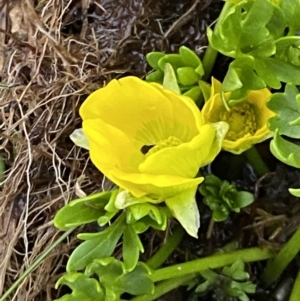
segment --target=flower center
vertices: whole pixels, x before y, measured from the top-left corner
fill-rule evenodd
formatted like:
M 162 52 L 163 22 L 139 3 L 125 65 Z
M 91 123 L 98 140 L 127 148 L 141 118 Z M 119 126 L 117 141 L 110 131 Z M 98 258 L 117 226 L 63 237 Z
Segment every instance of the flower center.
M 249 103 L 243 103 L 233 106 L 230 111 L 224 111 L 220 113 L 220 120 L 229 123 L 229 130 L 226 135 L 224 139 L 235 141 L 243 137 L 248 134 L 254 135 L 257 129 L 257 127 L 254 109 L 252 107 Z
M 147 157 L 153 154 L 162 149 L 170 147 L 174 147 L 179 145 L 182 143 L 180 139 L 174 136 L 171 136 L 166 139 L 159 141 L 154 145 L 145 145 L 141 148 L 141 152 Z

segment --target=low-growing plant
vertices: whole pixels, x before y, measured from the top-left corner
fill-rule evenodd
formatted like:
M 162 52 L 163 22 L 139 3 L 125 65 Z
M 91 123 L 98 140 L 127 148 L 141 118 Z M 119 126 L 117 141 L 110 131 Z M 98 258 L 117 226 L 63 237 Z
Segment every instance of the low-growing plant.
M 262 280 L 268 285 L 275 281 L 300 248 L 298 243 L 299 229 L 278 254 L 266 248 L 235 249 L 231 251 L 160 268 L 163 263 L 179 244 L 184 232 L 197 239 L 201 214 L 197 206 L 201 201 L 210 208 L 213 221 L 224 222 L 232 211 L 238 213 L 254 202 L 253 193 L 238 190 L 234 184 L 210 174 L 203 177 L 199 169 L 212 163 L 221 151 L 227 151 L 239 155 L 245 152 L 258 175 L 262 175 L 258 165 L 264 165 L 255 149 L 255 144 L 271 138 L 270 148 L 273 155 L 286 164 L 300 169 L 300 147 L 297 142 L 300 137 L 300 125 L 299 92 L 296 86 L 300 84 L 299 19 L 300 2 L 292 0 L 245 0 L 239 1 L 227 0 L 214 30 L 207 28 L 209 45 L 202 61 L 192 49 L 182 45 L 177 53 L 150 52 L 146 57 L 149 64 L 153 69 L 144 80 L 131 76 L 115 79 L 89 95 L 82 105 L 79 112 L 83 121 L 82 129 L 78 129 L 70 136 L 75 144 L 88 150 L 93 164 L 116 185 L 112 190 L 99 192 L 70 202 L 57 212 L 53 223 L 59 230 L 70 231 L 84 224 L 97 223 L 99 231 L 78 234 L 79 243 L 68 259 L 66 271 L 56 283 L 56 289 L 63 285 L 70 287 L 71 292 L 56 300 L 67 301 L 117 301 L 122 300 L 143 301 L 154 300 L 180 285 L 196 286 L 196 295 L 214 289 L 216 299 L 222 300 L 228 297 L 235 297 L 242 301 L 249 301 L 247 294 L 255 293 L 255 285 L 248 273 L 244 271 L 244 263 L 268 259 L 272 257 L 263 273 Z M 145 247 L 141 235 L 150 229 L 167 232 L 177 223 L 173 234 L 168 235 L 164 245 L 146 262 L 140 259 Z M 211 86 L 208 79 L 218 52 L 233 59 L 222 83 L 212 77 Z M 300 197 L 300 189 L 294 187 L 289 190 L 295 196 Z M 299 280 L 294 287 L 294 292 L 299 290 Z M 286 91 L 278 91 L 283 84 Z M 203 197 L 196 198 L 198 190 Z M 296 300 L 293 293 L 290 301 Z

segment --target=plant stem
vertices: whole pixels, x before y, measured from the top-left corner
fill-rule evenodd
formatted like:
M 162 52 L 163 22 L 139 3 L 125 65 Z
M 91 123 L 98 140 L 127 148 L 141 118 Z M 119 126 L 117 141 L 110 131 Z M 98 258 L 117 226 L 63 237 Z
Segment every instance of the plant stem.
M 208 80 L 214 65 L 218 52 L 217 50 L 216 50 L 209 44 L 205 52 L 202 62 L 205 73 L 202 80 L 206 81 Z M 218 20 L 214 28 L 214 33 L 217 34 L 221 23 L 227 14 L 229 10 L 232 6 L 232 2 L 231 4 L 230 1 L 226 1 L 219 16 Z
M 289 298 L 289 301 L 299 301 L 300 291 L 300 269 L 297 275 L 296 279 L 293 286 L 291 294 Z
M 146 263 L 150 268 L 155 269 L 159 268 L 165 261 L 173 252 L 177 247 L 181 241 L 185 232 L 181 225 L 177 225 L 174 230 L 172 235 L 170 235 L 162 245 L 160 248 Z
M 24 280 L 29 274 L 35 270 L 38 266 L 47 256 L 52 250 L 64 240 L 67 236 L 73 232 L 75 228 L 71 228 L 62 235 L 52 244 L 43 251 L 40 255 L 28 269 L 13 283 L 5 293 L 1 296 L 0 301 L 4 301 Z
M 252 146 L 251 148 L 246 151 L 245 152 L 247 158 L 249 162 L 253 168 L 256 174 L 260 177 L 264 175 L 269 172 L 269 170 L 267 166 L 261 157 L 255 146 Z
M 157 270 L 150 276 L 151 280 L 155 282 L 185 275 L 199 272 L 208 269 L 213 269 L 218 268 L 232 264 L 238 259 L 241 259 L 245 262 L 250 262 L 263 260 L 268 259 L 274 256 L 273 252 L 267 248 L 260 248 L 256 247 L 252 248 L 238 250 L 230 253 L 218 255 L 214 255 L 180 264 L 175 265 Z
M 266 284 L 264 285 L 268 286 L 278 279 L 278 278 L 287 266 L 293 259 L 296 256 L 300 249 L 300 243 L 299 245 L 300 237 L 300 227 L 293 235 L 280 251 L 273 259 L 269 261 L 262 274 L 262 281 Z
M 177 277 L 164 281 L 156 286 L 155 285 L 155 290 L 153 294 L 150 295 L 150 294 L 138 296 L 130 300 L 133 301 L 150 301 L 155 300 L 161 296 L 178 287 L 182 285 L 185 285 L 197 276 L 195 274 L 191 274 L 183 277 Z

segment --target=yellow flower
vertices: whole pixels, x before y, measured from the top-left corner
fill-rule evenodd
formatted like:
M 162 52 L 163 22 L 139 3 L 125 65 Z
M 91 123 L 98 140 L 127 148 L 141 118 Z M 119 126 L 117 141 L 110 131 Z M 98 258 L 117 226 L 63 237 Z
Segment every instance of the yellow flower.
M 214 122 L 223 121 L 229 123 L 229 129 L 223 141 L 222 149 L 237 154 L 239 154 L 250 148 L 255 144 L 264 141 L 272 136 L 272 132 L 268 129 L 267 122 L 270 117 L 274 116 L 273 112 L 267 108 L 266 103 L 271 94 L 267 88 L 260 90 L 251 91 L 243 102 L 233 106 L 229 111 L 226 110 L 221 97 L 221 83 L 212 77 L 211 97 L 205 104 L 202 110 L 202 115 L 205 122 Z M 229 97 L 229 93 L 225 93 L 225 97 Z
M 126 77 L 119 80 L 112 80 L 107 86 L 96 91 L 89 96 L 80 109 L 80 114 L 83 120 L 83 130 L 88 140 L 91 160 L 102 173 L 121 188 L 129 192 L 136 198 L 147 201 L 158 202 L 166 201 L 167 205 L 171 207 L 167 200 L 173 200 L 174 196 L 189 191 L 195 192 L 197 185 L 203 181 L 203 177 L 194 178 L 197 174 L 200 167 L 210 163 L 220 151 L 222 140 L 227 130 L 226 122 L 214 125 L 204 124 L 199 110 L 193 101 L 189 98 L 175 93 L 157 84 L 149 83 L 135 77 Z

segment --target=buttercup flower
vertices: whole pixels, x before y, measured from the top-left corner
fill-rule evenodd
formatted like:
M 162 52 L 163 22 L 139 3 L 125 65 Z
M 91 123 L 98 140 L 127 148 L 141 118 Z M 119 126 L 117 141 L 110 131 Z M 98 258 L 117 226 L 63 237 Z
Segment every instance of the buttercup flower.
M 148 83 L 135 77 L 126 77 L 119 80 L 112 80 L 107 86 L 96 91 L 89 96 L 80 109 L 80 114 L 83 120 L 83 130 L 89 142 L 90 156 L 93 163 L 103 174 L 125 191 L 129 191 L 134 197 L 154 202 L 166 201 L 176 218 L 180 220 L 178 210 L 184 211 L 187 206 L 195 217 L 190 216 L 190 220 L 200 219 L 195 211 L 196 204 L 193 196 L 198 185 L 203 181 L 203 177 L 194 178 L 200 167 L 210 163 L 220 151 L 222 140 L 227 130 L 226 123 L 210 124 L 204 124 L 199 110 L 191 99 L 163 88 L 160 84 Z M 181 202 L 177 196 L 188 192 L 190 196 Z M 193 225 L 192 233 L 195 237 L 195 225 Z M 181 204 L 178 209 L 178 199 Z
M 239 154 L 250 148 L 255 144 L 263 141 L 272 136 L 272 132 L 268 129 L 267 122 L 270 117 L 274 116 L 273 112 L 267 108 L 266 103 L 271 94 L 267 88 L 260 90 L 251 91 L 243 102 L 233 106 L 229 111 L 226 110 L 221 97 L 221 83 L 212 77 L 211 97 L 205 104 L 202 110 L 202 114 L 205 122 L 214 122 L 223 121 L 229 123 L 229 129 L 223 141 L 222 149 L 237 154 Z M 224 97 L 229 96 L 227 92 Z

